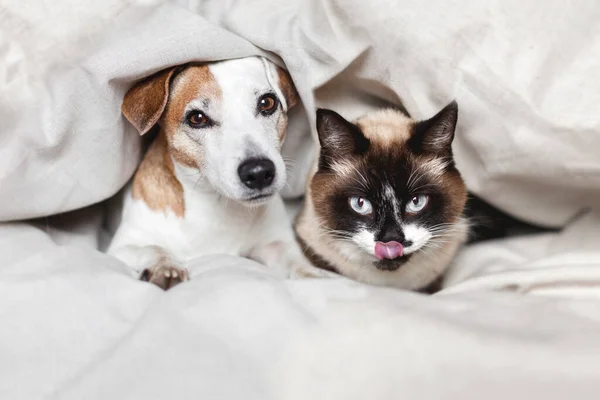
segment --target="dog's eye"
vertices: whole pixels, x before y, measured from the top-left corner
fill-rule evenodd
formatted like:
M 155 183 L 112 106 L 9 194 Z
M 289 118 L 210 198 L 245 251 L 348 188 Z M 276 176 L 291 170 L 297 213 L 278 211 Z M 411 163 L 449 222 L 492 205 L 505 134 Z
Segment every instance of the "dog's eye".
M 361 215 L 368 215 L 372 213 L 373 209 L 371 202 L 367 199 L 362 197 L 354 196 L 349 198 L 349 202 L 352 209 L 357 213 Z
M 203 113 L 201 111 L 193 110 L 195 111 L 190 111 L 187 115 L 186 120 L 188 124 L 189 125 L 194 128 L 202 128 L 206 127 L 210 125 L 210 121 L 208 117 Z
M 261 96 L 258 102 L 257 106 L 258 110 L 262 115 L 267 116 L 273 114 L 277 108 L 278 104 L 277 98 L 272 94 L 266 94 Z
M 426 195 L 417 195 L 419 196 L 414 196 L 406 205 L 406 212 L 409 214 L 416 214 L 422 211 L 427 205 L 429 201 L 429 197 Z

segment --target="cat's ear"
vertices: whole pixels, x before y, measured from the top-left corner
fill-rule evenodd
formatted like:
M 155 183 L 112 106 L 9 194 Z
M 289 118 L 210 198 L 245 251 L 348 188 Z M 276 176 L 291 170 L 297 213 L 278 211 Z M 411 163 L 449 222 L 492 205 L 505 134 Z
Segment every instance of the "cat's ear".
M 354 154 L 362 154 L 367 151 L 370 143 L 358 127 L 345 119 L 340 115 L 332 110 L 324 109 L 317 109 L 316 122 L 319 139 L 321 147 L 321 163 L 326 165 L 340 158 L 344 158 Z
M 409 141 L 409 145 L 412 150 L 418 153 L 431 153 L 443 156 L 451 156 L 452 152 L 451 145 L 454 138 L 458 115 L 458 106 L 456 101 L 452 101 L 432 118 L 422 121 L 416 123 L 412 137 Z

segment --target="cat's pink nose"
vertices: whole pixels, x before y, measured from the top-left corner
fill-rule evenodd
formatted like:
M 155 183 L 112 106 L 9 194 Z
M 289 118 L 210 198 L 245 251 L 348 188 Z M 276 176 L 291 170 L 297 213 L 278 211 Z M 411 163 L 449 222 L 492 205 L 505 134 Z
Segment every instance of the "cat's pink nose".
M 403 245 L 400 243 L 395 241 L 391 241 L 386 243 L 380 242 L 376 242 L 374 252 L 375 250 L 375 255 L 379 260 L 388 259 L 394 259 L 402 256 L 403 252 Z

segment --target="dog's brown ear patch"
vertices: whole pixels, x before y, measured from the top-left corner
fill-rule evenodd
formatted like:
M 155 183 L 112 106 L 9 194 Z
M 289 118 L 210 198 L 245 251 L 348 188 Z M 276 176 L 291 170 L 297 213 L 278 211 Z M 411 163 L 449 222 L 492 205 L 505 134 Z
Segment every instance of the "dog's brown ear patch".
M 183 187 L 179 180 L 175 176 L 173 160 L 167 148 L 168 144 L 164 135 L 159 135 L 151 144 L 134 177 L 132 187 L 132 195 L 134 199 L 141 200 L 151 209 L 158 212 L 166 212 L 170 209 L 177 217 L 182 218 L 185 214 L 185 202 L 183 194 Z
M 296 104 L 298 99 L 298 95 L 296 89 L 290 76 L 288 72 L 279 66 L 278 66 L 276 67 L 279 81 L 279 85 L 282 92 L 285 97 L 287 105 L 288 110 L 292 108 Z
M 172 77 L 179 68 L 173 67 L 161 71 L 142 80 L 136 84 L 126 93 L 122 106 L 122 111 L 125 116 L 138 131 L 142 135 L 148 132 L 159 120 L 167 104 L 169 95 L 169 88 Z

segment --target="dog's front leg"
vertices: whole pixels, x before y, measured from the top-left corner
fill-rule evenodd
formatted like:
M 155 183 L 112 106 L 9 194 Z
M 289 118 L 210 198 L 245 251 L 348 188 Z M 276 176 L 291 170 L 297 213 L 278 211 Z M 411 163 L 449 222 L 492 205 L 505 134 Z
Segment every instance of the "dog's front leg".
M 328 277 L 339 277 L 339 275 L 313 266 L 304 255 L 295 238 L 292 226 L 287 215 L 281 198 L 275 198 L 268 204 L 262 219 L 254 227 L 250 237 L 254 240 L 249 245 L 244 255 L 251 259 L 269 267 L 282 275 L 289 278 Z
M 283 276 L 295 279 L 298 278 L 326 278 L 339 277 L 339 275 L 326 270 L 314 267 L 303 255 L 299 247 L 295 241 L 290 241 L 276 240 L 263 244 L 257 244 L 247 255 L 247 257 L 279 272 Z
M 139 279 L 150 282 L 165 290 L 167 290 L 180 283 L 189 279 L 188 271 L 182 267 L 180 262 L 168 251 L 160 246 L 152 245 L 141 246 L 135 245 L 125 245 L 111 252 L 115 256 L 123 261 L 132 268 Z

